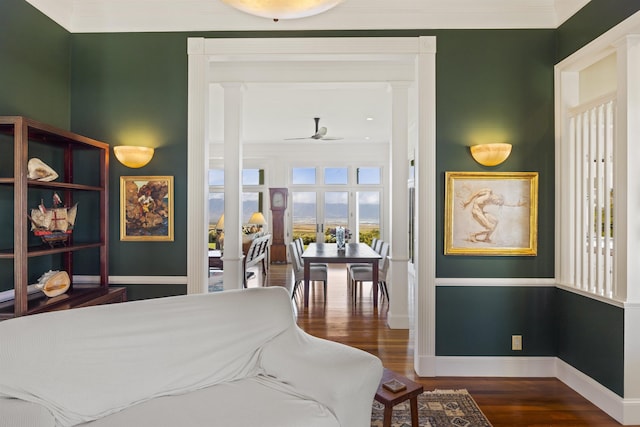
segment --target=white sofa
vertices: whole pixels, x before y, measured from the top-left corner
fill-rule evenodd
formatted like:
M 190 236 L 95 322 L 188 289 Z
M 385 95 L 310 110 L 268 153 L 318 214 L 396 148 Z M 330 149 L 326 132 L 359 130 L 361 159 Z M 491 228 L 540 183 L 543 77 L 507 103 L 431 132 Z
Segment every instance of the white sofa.
M 49 426 L 185 427 L 212 426 L 283 427 L 370 426 L 372 400 L 382 375 L 380 359 L 363 351 L 308 335 L 296 325 L 289 294 L 284 288 L 272 287 L 163 298 L 68 310 L 18 318 L 0 322 L 0 427 Z

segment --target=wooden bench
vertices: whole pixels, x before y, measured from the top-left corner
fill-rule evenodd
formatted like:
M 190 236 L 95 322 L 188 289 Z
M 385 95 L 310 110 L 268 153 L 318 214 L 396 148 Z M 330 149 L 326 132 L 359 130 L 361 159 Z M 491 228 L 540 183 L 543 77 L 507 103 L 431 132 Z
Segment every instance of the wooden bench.
M 271 233 L 263 236 L 255 238 L 251 243 L 251 244 L 245 255 L 243 265 L 244 263 L 244 287 L 247 288 L 247 280 L 253 276 L 253 272 L 248 272 L 247 269 L 256 265 L 261 266 L 262 274 L 265 277 L 267 273 L 269 246 L 270 247 L 272 237 Z

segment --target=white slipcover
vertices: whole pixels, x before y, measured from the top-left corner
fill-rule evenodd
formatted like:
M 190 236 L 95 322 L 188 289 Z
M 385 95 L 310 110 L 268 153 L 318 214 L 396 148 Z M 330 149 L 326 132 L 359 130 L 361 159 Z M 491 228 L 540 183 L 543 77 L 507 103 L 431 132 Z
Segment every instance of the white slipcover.
M 369 426 L 371 403 L 383 371 L 379 359 L 363 351 L 310 336 L 297 327 L 288 292 L 284 288 L 273 287 L 164 298 L 76 309 L 12 319 L 0 323 L 0 427 L 71 426 L 85 424 L 93 426 L 282 426 Z

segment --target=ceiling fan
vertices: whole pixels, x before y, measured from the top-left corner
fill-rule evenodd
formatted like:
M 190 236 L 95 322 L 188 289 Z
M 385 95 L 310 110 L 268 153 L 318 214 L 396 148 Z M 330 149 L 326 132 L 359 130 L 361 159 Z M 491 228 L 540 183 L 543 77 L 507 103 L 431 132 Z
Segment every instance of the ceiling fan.
M 319 123 L 320 119 L 319 117 L 314 117 L 315 125 L 315 133 L 309 137 L 291 138 L 286 138 L 286 140 L 302 140 L 306 139 L 323 140 L 340 140 L 344 138 L 338 137 L 330 137 L 326 136 L 327 132 L 327 127 L 319 127 Z

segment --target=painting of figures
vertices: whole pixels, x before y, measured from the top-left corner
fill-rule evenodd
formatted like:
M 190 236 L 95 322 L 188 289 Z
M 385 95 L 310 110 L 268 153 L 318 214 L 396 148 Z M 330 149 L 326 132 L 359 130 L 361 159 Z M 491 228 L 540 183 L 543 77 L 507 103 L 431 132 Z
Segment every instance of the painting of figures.
M 122 176 L 120 182 L 120 202 L 120 239 L 124 241 L 173 241 L 174 237 L 173 230 L 173 176 Z
M 445 255 L 537 255 L 537 194 L 538 174 L 534 172 L 502 172 L 496 173 L 446 172 L 445 229 Z

